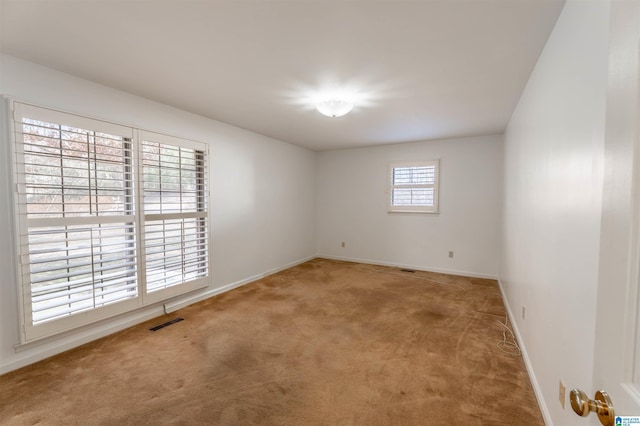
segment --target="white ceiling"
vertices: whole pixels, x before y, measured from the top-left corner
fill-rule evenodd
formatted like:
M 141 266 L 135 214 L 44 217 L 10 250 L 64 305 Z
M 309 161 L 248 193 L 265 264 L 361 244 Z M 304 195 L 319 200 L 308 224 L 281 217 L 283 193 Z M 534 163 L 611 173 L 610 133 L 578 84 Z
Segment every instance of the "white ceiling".
M 562 7 L 565 0 L 441 0 L 421 1 L 297 0 L 283 1 L 261 0 L 194 1 L 182 0 L 0 0 L 0 51 L 74 75 L 301 146 L 317 150 L 502 133 Z M 329 89 L 349 90 L 356 99 L 355 109 L 345 117 L 331 119 L 321 115 L 308 103 L 319 91 Z

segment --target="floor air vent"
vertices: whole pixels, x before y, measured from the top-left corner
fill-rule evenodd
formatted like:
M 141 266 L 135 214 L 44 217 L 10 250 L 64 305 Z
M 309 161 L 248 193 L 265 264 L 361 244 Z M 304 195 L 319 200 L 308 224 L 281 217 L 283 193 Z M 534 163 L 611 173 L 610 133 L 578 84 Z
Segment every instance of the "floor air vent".
M 401 269 L 402 272 L 413 273 L 417 272 L 415 270 L 407 269 Z
M 148 330 L 152 331 L 156 331 L 176 323 L 183 321 L 183 318 L 176 318 L 174 319 L 169 321 L 151 328 Z

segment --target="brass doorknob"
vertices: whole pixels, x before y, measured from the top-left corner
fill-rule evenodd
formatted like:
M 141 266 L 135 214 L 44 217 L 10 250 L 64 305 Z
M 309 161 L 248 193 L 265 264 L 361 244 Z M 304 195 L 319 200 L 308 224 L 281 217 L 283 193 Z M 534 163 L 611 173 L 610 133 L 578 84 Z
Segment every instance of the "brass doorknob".
M 592 412 L 596 413 L 602 425 L 607 426 L 614 426 L 614 420 L 615 414 L 612 402 L 607 392 L 600 390 L 596 392 L 594 400 L 589 399 L 587 395 L 582 391 L 574 388 L 570 393 L 570 400 L 572 408 L 575 413 L 583 417 L 587 416 Z

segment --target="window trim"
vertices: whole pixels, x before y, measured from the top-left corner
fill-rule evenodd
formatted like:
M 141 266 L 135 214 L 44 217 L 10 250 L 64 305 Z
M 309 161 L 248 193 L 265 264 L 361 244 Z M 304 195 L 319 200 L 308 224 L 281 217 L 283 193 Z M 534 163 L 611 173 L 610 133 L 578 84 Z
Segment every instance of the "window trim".
M 10 157 L 7 161 L 13 185 L 11 193 L 13 204 L 14 251 L 16 260 L 16 282 L 18 297 L 18 310 L 20 325 L 20 346 L 39 341 L 110 318 L 171 299 L 209 286 L 211 281 L 212 252 L 211 248 L 210 199 L 210 183 L 209 178 L 210 164 L 209 145 L 205 143 L 144 130 L 134 127 L 46 107 L 11 98 L 5 96 L 6 114 L 9 133 L 9 145 Z M 22 117 L 82 128 L 87 128 L 91 123 L 90 130 L 119 135 L 131 142 L 131 178 L 134 210 L 132 220 L 136 234 L 137 296 L 95 308 L 34 325 L 32 318 L 32 297 L 29 256 L 29 244 L 25 242 L 28 234 L 30 221 L 26 211 L 26 195 L 18 176 L 25 176 L 24 166 L 19 162 L 24 154 L 21 144 L 23 129 Z M 143 135 L 151 135 L 167 143 L 196 149 L 204 153 L 204 169 L 202 173 L 204 183 L 205 214 L 203 218 L 206 228 L 205 234 L 207 250 L 205 258 L 207 271 L 206 276 L 147 294 L 144 279 L 144 271 L 146 267 L 143 232 L 144 222 L 142 183 L 141 177 L 142 163 L 140 155 Z M 76 222 L 83 223 L 83 218 L 77 218 Z M 47 219 L 34 219 L 46 223 Z
M 393 162 L 389 164 L 387 202 L 389 213 L 410 213 L 433 214 L 439 214 L 439 193 L 440 171 L 440 159 L 435 160 L 413 161 L 403 161 Z M 393 204 L 393 193 L 396 188 L 433 188 L 434 192 L 434 199 L 433 206 L 399 206 Z M 435 177 L 434 184 L 394 185 L 393 181 L 394 171 L 397 168 L 406 168 L 409 167 L 435 167 Z

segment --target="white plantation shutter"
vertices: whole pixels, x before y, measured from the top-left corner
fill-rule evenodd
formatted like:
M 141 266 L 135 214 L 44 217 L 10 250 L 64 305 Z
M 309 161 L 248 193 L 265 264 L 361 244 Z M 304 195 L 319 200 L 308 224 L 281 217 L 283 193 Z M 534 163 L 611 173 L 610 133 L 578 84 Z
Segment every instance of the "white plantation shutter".
M 137 293 L 136 247 L 132 165 L 132 129 L 17 103 L 14 110 L 17 204 L 23 289 L 26 333 L 32 337 L 49 334 L 51 330 L 71 328 L 79 320 L 70 316 L 121 302 L 130 302 L 125 306 L 112 308 L 106 311 L 114 312 L 126 309 L 136 303 Z M 54 326 L 44 324 L 58 319 Z
M 137 296 L 135 246 L 133 224 L 66 225 L 42 228 L 33 226 L 29 231 L 29 247 L 31 283 L 32 313 L 34 324 L 66 316 Z
M 394 212 L 415 212 L 438 213 L 438 193 L 439 161 L 424 161 L 422 162 L 396 163 L 391 164 L 390 170 L 391 186 L 389 204 L 389 211 Z
M 16 186 L 16 216 L 24 333 L 23 342 L 48 336 L 118 314 L 208 285 L 207 148 L 205 144 L 140 131 L 124 126 L 14 102 L 14 175 Z
M 147 297 L 154 292 L 170 294 L 187 291 L 205 285 L 208 274 L 208 267 L 207 180 L 207 149 L 206 145 L 174 138 L 149 132 L 143 132 L 141 145 L 144 225 L 144 241 L 146 288 Z

